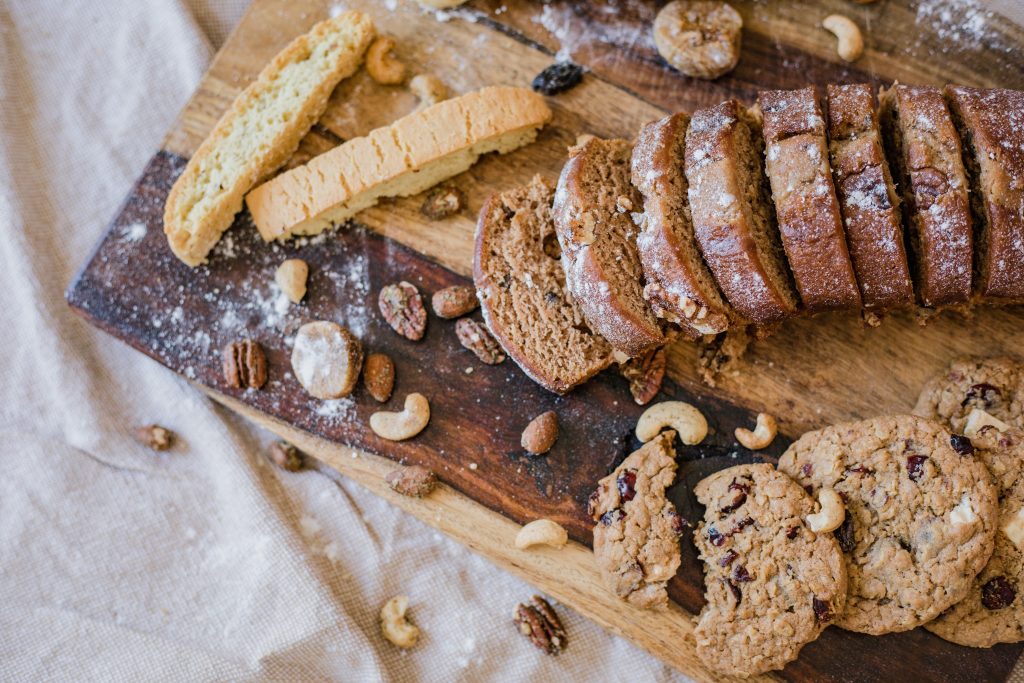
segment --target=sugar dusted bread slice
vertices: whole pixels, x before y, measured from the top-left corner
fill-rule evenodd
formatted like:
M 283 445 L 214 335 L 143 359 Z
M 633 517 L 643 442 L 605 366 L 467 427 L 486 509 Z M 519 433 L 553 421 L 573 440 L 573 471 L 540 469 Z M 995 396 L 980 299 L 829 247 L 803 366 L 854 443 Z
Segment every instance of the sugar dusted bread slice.
M 644 196 L 641 230 L 637 240 L 637 246 L 646 281 L 644 295 L 658 316 L 677 324 L 692 336 L 715 334 L 725 331 L 735 313 L 723 298 L 711 273 L 701 257 L 695 238 L 687 196 L 687 183 L 684 171 L 685 134 L 690 117 L 684 113 L 678 113 L 647 124 L 641 129 L 631 160 L 632 183 Z
M 376 203 L 381 198 L 413 195 L 466 170 L 482 155 L 491 152 L 505 153 L 533 141 L 541 127 L 551 119 L 551 112 L 541 96 L 525 88 L 496 86 L 484 88 L 412 113 L 363 137 L 355 138 L 297 168 L 282 174 L 252 190 L 246 198 L 247 205 L 264 240 L 281 239 L 300 234 L 316 234 L 333 224 L 342 222 Z
M 873 87 L 866 84 L 832 85 L 827 86 L 829 149 L 830 159 L 849 249 L 864 306 L 869 311 L 881 311 L 914 304 L 914 293 L 904 243 L 898 198 L 883 150 Z
M 578 302 L 591 328 L 608 340 L 615 349 L 631 357 L 637 356 L 665 342 L 659 321 L 643 296 L 643 272 L 636 246 L 637 229 L 630 214 L 641 206 L 642 198 L 630 182 L 630 163 L 632 147 L 628 141 L 616 139 L 608 140 L 587 136 L 569 150 L 570 158 L 562 169 L 554 201 L 553 212 L 568 288 Z
M 974 265 L 976 293 L 990 303 L 1024 303 L 1024 92 L 999 89 L 985 90 L 960 86 L 946 86 L 945 94 L 964 147 L 964 160 L 971 184 L 970 200 L 976 241 Z
M 165 206 L 164 227 L 171 249 L 180 260 L 193 267 L 202 263 L 242 206 L 244 194 L 284 164 L 298 147 L 300 140 L 324 111 L 331 93 L 337 84 L 356 70 L 376 32 L 369 17 L 357 12 L 346 12 L 315 25 L 310 32 L 296 39 L 278 55 L 237 98 L 193 156 L 172 188 Z
M 882 127 L 889 156 L 902 195 L 904 223 L 907 230 L 918 302 L 924 307 L 937 308 L 966 304 L 970 298 L 972 286 L 972 226 L 968 196 L 968 186 L 958 138 L 941 91 L 936 87 L 896 85 L 880 93 Z
M 714 107 L 697 111 L 690 121 L 685 140 L 685 172 L 694 232 L 702 254 L 728 302 L 746 319 L 762 325 L 781 321 L 794 315 L 798 306 L 777 229 L 774 224 L 774 214 L 762 166 L 762 142 L 759 119 L 734 99 Z
M 581 310 L 567 289 L 551 211 L 554 187 L 537 175 L 527 186 L 492 195 L 481 209 L 477 226 L 474 259 L 474 279 L 484 318 L 491 332 L 511 358 L 536 382 L 552 392 L 563 394 L 592 377 L 610 364 L 612 357 L 611 345 L 588 328 Z
M 758 104 L 763 114 L 763 130 L 766 146 L 766 171 L 769 176 L 782 243 L 803 305 L 811 313 L 861 307 L 861 298 L 847 246 L 838 202 L 833 185 L 825 127 L 815 87 L 789 91 L 767 91 L 759 93 Z

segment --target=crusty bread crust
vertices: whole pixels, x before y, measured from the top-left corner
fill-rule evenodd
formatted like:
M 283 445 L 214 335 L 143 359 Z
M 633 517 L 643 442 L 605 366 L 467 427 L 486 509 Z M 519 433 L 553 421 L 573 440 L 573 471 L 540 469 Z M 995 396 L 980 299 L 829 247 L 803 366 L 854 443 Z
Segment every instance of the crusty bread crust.
M 343 222 L 360 211 L 374 205 L 380 198 L 413 195 L 466 170 L 483 154 L 491 152 L 505 153 L 533 141 L 539 129 L 551 119 L 551 111 L 541 96 L 526 88 L 492 86 L 451 99 L 412 113 L 363 137 L 355 138 L 313 159 L 307 164 L 282 174 L 252 190 L 246 198 L 246 203 L 264 240 L 283 239 L 296 234 L 316 234 L 333 224 Z
M 877 312 L 914 304 L 914 293 L 905 249 L 898 199 L 882 147 L 874 91 L 870 84 L 827 85 L 830 156 L 836 191 L 844 222 L 848 246 L 865 308 Z
M 804 307 L 811 313 L 861 307 L 861 298 L 849 254 L 830 168 L 825 130 L 816 87 L 792 91 L 766 91 L 758 94 L 758 103 L 763 115 L 766 150 L 766 172 L 770 179 L 781 238 Z
M 1024 92 L 999 89 L 984 90 L 975 88 L 948 85 L 945 93 L 964 143 L 964 155 L 973 185 L 970 194 L 975 222 L 975 279 L 976 293 L 990 303 L 1024 303 Z
M 193 156 L 172 188 L 165 206 L 164 229 L 172 250 L 179 259 L 192 267 L 201 264 L 241 208 L 245 193 L 285 163 L 313 124 L 324 112 L 331 92 L 340 81 L 354 73 L 375 34 L 374 26 L 367 16 L 357 12 L 347 12 L 314 25 L 310 32 L 295 39 L 266 66 L 256 79 L 237 97 Z

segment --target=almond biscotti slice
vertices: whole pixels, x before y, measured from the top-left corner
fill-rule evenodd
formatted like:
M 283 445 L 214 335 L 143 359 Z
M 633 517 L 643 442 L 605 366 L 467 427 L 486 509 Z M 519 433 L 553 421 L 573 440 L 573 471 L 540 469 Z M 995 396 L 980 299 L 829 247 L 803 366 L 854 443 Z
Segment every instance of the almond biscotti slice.
M 612 357 L 611 345 L 587 327 L 581 310 L 567 289 L 551 209 L 554 187 L 540 176 L 536 176 L 529 185 L 492 195 L 482 208 L 477 225 L 474 258 L 474 280 L 487 326 L 509 356 L 536 382 L 552 392 L 563 394 L 592 377 L 610 364 Z
M 774 214 L 762 166 L 762 142 L 759 120 L 734 99 L 714 107 L 697 111 L 690 121 L 685 140 L 685 174 L 689 185 L 688 195 L 695 235 L 702 254 L 728 302 L 746 319 L 762 325 L 781 321 L 794 315 L 798 306 L 777 229 L 774 224 Z
M 413 195 L 466 170 L 482 155 L 491 152 L 506 153 L 532 141 L 553 115 L 542 97 L 526 88 L 492 86 L 450 99 L 410 114 L 365 136 L 350 140 L 304 165 L 282 174 L 252 190 L 246 198 L 246 203 L 263 240 L 283 239 L 293 235 L 317 234 L 333 224 L 343 222 L 362 210 L 375 205 L 380 198 Z
M 644 295 L 658 316 L 679 325 L 693 337 L 724 332 L 736 314 L 722 297 L 711 273 L 701 257 L 695 238 L 687 196 L 687 183 L 684 171 L 685 136 L 690 117 L 684 113 L 678 113 L 644 125 L 632 154 L 631 167 L 632 183 L 644 195 L 644 208 L 637 246 L 646 281 Z
M 907 230 L 918 301 L 924 307 L 937 308 L 966 304 L 971 296 L 972 282 L 972 225 L 968 196 L 968 186 L 958 138 L 941 91 L 936 87 L 895 85 L 880 92 L 882 127 L 888 154 L 902 197 L 904 224 Z
M 898 198 L 883 151 L 873 87 L 866 84 L 827 85 L 829 150 L 836 191 L 845 227 L 847 242 L 865 309 L 872 312 L 882 312 L 896 307 L 913 305 L 914 299 L 913 287 L 905 250 Z
M 769 177 L 783 246 L 804 307 L 811 313 L 861 307 L 861 298 L 847 246 L 838 202 L 833 184 L 825 128 L 815 87 L 791 91 L 766 91 L 758 94 L 758 103 L 763 115 L 763 132 L 766 145 L 766 172 Z
M 981 89 L 948 85 L 945 94 L 964 147 L 964 160 L 971 184 L 970 198 L 972 215 L 974 220 L 976 293 L 988 303 L 1024 303 L 1024 92 L 1001 89 Z
M 200 265 L 241 208 L 245 193 L 284 164 L 298 146 L 302 138 L 324 111 L 331 93 L 339 82 L 355 72 L 375 34 L 374 26 L 367 16 L 357 12 L 346 12 L 315 25 L 310 32 L 296 39 L 278 55 L 236 99 L 189 161 L 184 171 L 174 184 L 165 204 L 164 227 L 171 248 L 177 257 L 190 266 Z
M 643 272 L 636 246 L 637 229 L 630 214 L 641 206 L 642 198 L 630 182 L 630 163 L 632 147 L 626 140 L 605 140 L 588 136 L 570 151 L 570 158 L 561 171 L 554 201 L 553 213 L 569 290 L 577 300 L 590 326 L 611 343 L 614 348 L 631 357 L 637 356 L 665 342 L 659 321 L 643 296 Z

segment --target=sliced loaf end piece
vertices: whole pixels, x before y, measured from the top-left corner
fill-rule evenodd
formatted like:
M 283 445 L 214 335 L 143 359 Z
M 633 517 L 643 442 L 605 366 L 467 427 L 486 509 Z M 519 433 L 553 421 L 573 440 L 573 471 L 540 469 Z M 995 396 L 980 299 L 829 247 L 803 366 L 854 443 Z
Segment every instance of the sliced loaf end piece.
M 614 348 L 630 357 L 635 357 L 665 342 L 660 322 L 643 296 L 643 272 L 636 246 L 637 227 L 630 215 L 642 205 L 642 198 L 630 182 L 630 163 L 632 147 L 628 141 L 616 139 L 608 140 L 587 136 L 573 148 L 559 178 L 553 209 L 568 289 L 577 300 L 590 326 L 611 343 Z
M 589 329 L 580 309 L 566 288 L 559 247 L 551 214 L 554 187 L 537 175 L 529 185 L 492 195 L 482 208 L 477 225 L 474 258 L 474 279 L 484 318 L 490 330 L 509 356 L 536 382 L 552 392 L 563 394 L 592 377 L 610 364 L 612 357 L 611 345 Z
M 690 117 L 684 113 L 678 113 L 647 124 L 641 130 L 631 158 L 631 175 L 633 184 L 644 197 L 642 228 L 636 242 L 646 281 L 644 295 L 658 316 L 677 324 L 694 336 L 723 333 L 736 315 L 723 298 L 711 273 L 701 257 L 694 235 L 687 195 L 687 184 L 684 171 L 685 136 Z

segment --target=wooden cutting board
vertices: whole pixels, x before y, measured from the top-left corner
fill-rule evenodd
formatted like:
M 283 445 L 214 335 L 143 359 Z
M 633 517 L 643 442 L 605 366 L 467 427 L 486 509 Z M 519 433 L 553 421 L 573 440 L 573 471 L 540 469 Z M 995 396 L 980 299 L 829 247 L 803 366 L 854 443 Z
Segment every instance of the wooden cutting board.
M 422 197 L 388 201 L 359 215 L 359 223 L 317 239 L 267 246 L 243 213 L 204 267 L 189 270 L 171 255 L 162 232 L 162 207 L 169 188 L 194 150 L 233 98 L 283 45 L 329 13 L 331 3 L 320 0 L 255 0 L 68 291 L 68 302 L 87 320 L 188 378 L 209 395 L 316 455 L 324 471 L 341 472 L 694 678 L 719 681 L 712 666 L 695 658 L 692 618 L 702 607 L 702 574 L 693 546 L 685 539 L 683 567 L 670 585 L 670 610 L 643 613 L 607 594 L 593 565 L 585 503 L 596 482 L 637 445 L 630 433 L 639 414 L 622 379 L 610 371 L 567 397 L 554 397 L 533 384 L 511 363 L 486 367 L 458 345 L 452 323 L 431 316 L 424 341 L 411 343 L 394 335 L 375 309 L 380 287 L 404 278 L 426 293 L 468 280 L 475 213 L 489 193 L 526 182 L 536 172 L 554 178 L 565 159 L 565 147 L 580 133 L 632 137 L 641 124 L 673 110 L 698 108 L 733 96 L 752 102 L 758 88 L 859 81 L 969 84 L 1024 88 L 1024 30 L 969 6 L 944 15 L 933 0 L 884 2 L 861 8 L 842 0 L 736 4 L 745 20 L 744 53 L 737 71 L 713 84 L 685 79 L 666 67 L 653 49 L 648 28 L 658 7 L 653 3 L 475 2 L 455 12 L 429 13 L 406 1 L 347 0 L 343 5 L 370 12 L 381 31 L 397 37 L 399 54 L 417 72 L 435 73 L 459 93 L 490 84 L 526 85 L 560 47 L 593 71 L 578 88 L 549 100 L 556 117 L 535 144 L 507 156 L 486 158 L 455 181 L 468 194 L 468 211 L 445 221 L 429 222 L 418 212 Z M 923 381 L 959 354 L 1019 353 L 1024 341 L 1024 313 L 1019 309 L 980 310 L 970 321 L 948 316 L 922 328 L 908 315 L 895 315 L 879 329 L 865 329 L 855 316 L 832 315 L 788 323 L 778 334 L 754 347 L 738 373 L 711 390 L 697 379 L 695 347 L 685 342 L 671 346 L 665 395 L 693 402 L 708 416 L 712 431 L 704 445 L 680 450 L 680 478 L 670 495 L 689 520 L 700 518 L 690 487 L 710 471 L 757 459 L 731 439 L 734 427 L 751 425 L 758 410 L 777 415 L 786 436 L 845 419 L 909 410 Z M 432 421 L 426 431 L 408 443 L 385 442 L 368 431 L 368 415 L 381 408 L 360 388 L 350 400 L 321 403 L 306 396 L 289 372 L 290 339 L 301 323 L 328 318 L 349 326 L 371 351 L 387 352 L 397 363 L 398 382 L 388 409 L 398 409 L 405 395 L 418 390 L 432 401 Z M 947 643 L 921 629 L 876 639 L 832 628 L 778 675 L 784 679 L 826 681 L 913 680 L 1004 680 L 1023 650 L 1018 644 L 974 651 Z M 405 89 L 378 86 L 361 73 L 339 86 L 325 115 L 298 153 L 310 155 L 397 118 L 416 105 Z M 262 392 L 228 389 L 220 374 L 220 348 L 245 336 L 257 339 L 268 351 L 271 380 Z M 395 461 L 422 464 L 438 472 L 446 486 L 423 502 L 394 495 L 381 481 Z M 845 12 L 867 28 L 868 53 L 853 66 L 837 63 L 832 37 L 817 26 L 833 11 Z M 555 519 L 567 528 L 574 542 L 562 550 L 516 551 L 511 544 L 520 523 L 539 517 Z M 298 306 L 286 307 L 271 288 L 275 266 L 292 255 L 310 263 L 309 296 Z M 531 458 L 519 446 L 520 431 L 533 416 L 556 409 L 563 429 L 555 449 L 547 457 Z M 790 440 L 782 435 L 762 457 L 776 457 Z

